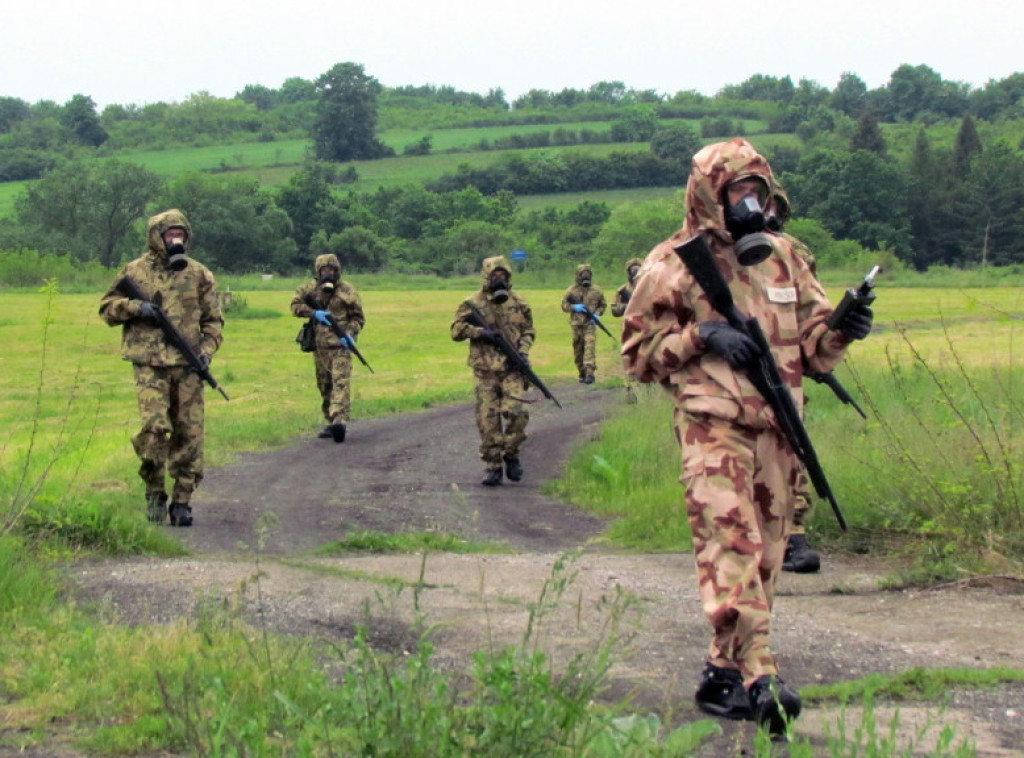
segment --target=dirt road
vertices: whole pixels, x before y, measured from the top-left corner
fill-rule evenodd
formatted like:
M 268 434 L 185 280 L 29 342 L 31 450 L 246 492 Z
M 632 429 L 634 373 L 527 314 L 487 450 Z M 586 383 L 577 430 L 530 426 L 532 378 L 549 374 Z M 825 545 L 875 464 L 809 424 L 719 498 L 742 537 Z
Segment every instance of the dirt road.
M 691 699 L 710 634 L 700 609 L 691 554 L 624 554 L 600 542 L 604 523 L 542 494 L 542 483 L 557 476 L 571 447 L 595 432 L 602 417 L 623 401 L 620 392 L 596 385 L 555 388 L 564 410 L 546 403 L 533 406 L 523 482 L 484 489 L 471 407 L 463 405 L 352 423 L 346 443 L 304 438 L 282 450 L 243 457 L 236 465 L 210 472 L 194 501 L 196 526 L 175 532 L 194 554 L 186 558 L 95 562 L 77 566 L 72 575 L 83 600 L 101 600 L 117 618 L 130 623 L 168 620 L 194 611 L 197 597 L 234 596 L 256 570 L 256 545 L 260 545 L 262 607 L 245 598 L 253 614 L 286 633 L 346 638 L 371 608 L 373 642 L 393 650 L 415 647 L 417 620 L 438 626 L 434 639 L 439 665 L 464 668 L 472 652 L 490 645 L 517 644 L 526 628 L 527 609 L 566 552 L 580 550 L 564 569 L 573 579 L 559 608 L 540 625 L 545 647 L 556 662 L 595 644 L 607 612 L 600 603 L 622 589 L 636 598 L 629 627 L 635 632 L 612 669 L 610 699 L 633 694 L 637 709 L 654 710 L 677 723 L 700 718 Z M 922 667 L 1023 665 L 1024 603 L 1017 583 L 964 585 L 931 591 L 883 592 L 877 583 L 887 570 L 872 558 L 825 556 L 822 573 L 808 576 L 783 575 L 775 613 L 774 646 L 788 680 L 800 686 Z M 875 713 L 884 719 L 898 706 L 900 723 L 956 723 L 960 735 L 969 735 L 983 756 L 1024 756 L 1024 685 L 1006 685 L 995 689 L 952 691 L 949 706 L 941 715 L 934 704 L 880 704 Z M 310 550 L 361 529 L 388 532 L 431 530 L 504 543 L 515 552 L 498 555 L 361 555 L 315 558 Z M 724 735 L 704 745 L 700 756 L 749 755 L 753 725 L 724 722 Z M 835 733 L 837 713 L 811 708 L 799 719 L 799 731 L 821 744 L 825 723 Z M 278 523 L 258 539 L 256 524 L 269 511 Z M 383 580 L 421 581 L 421 590 L 397 590 Z M 859 725 L 858 710 L 846 714 L 848 734 Z

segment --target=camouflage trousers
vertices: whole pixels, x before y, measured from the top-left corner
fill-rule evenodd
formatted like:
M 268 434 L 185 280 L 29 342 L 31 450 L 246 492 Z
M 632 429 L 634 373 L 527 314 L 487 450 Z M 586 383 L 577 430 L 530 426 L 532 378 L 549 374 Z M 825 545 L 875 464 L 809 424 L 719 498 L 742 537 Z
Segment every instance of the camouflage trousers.
M 714 630 L 708 660 L 716 666 L 740 669 L 747 686 L 761 675 L 778 673 L 769 640 L 775 583 L 780 571 L 792 520 L 794 493 L 800 471 L 799 461 L 790 453 L 784 438 L 775 431 L 740 428 L 722 419 L 676 411 L 676 437 L 681 440 L 683 473 L 688 516 L 692 532 L 700 595 L 705 612 Z
M 528 389 L 526 382 L 519 373 L 510 371 L 490 372 L 475 370 L 475 417 L 481 440 L 479 455 L 488 468 L 500 467 L 503 457 L 518 458 L 521 448 L 527 437 L 526 428 L 529 418 L 528 406 L 522 401 Z
M 813 511 L 814 505 L 811 493 L 811 482 L 801 466 L 798 482 L 796 487 L 792 534 L 805 534 L 807 525 Z
M 147 495 L 166 493 L 165 472 L 174 480 L 171 502 L 188 503 L 193 491 L 203 479 L 204 431 L 204 404 L 203 383 L 198 375 L 186 367 L 157 367 L 134 365 L 134 375 L 142 428 L 132 439 L 134 450 L 142 463 L 138 473 L 145 483 Z
M 342 348 L 328 348 L 326 349 L 317 349 L 314 354 L 317 385 L 322 399 L 321 408 L 324 418 L 329 422 L 337 420 L 347 423 L 350 419 L 351 405 L 350 380 L 352 369 L 352 357 L 350 352 Z
M 575 365 L 581 377 L 588 374 L 593 375 L 596 370 L 596 326 L 589 324 L 581 326 L 572 326 L 572 342 Z

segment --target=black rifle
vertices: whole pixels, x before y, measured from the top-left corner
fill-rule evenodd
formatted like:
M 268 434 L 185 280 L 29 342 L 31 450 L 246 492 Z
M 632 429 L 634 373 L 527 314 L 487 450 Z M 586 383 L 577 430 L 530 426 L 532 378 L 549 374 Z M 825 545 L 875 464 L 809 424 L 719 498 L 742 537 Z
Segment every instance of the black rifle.
M 700 234 L 690 240 L 673 248 L 708 297 L 713 308 L 727 319 L 731 326 L 746 335 L 756 343 L 760 352 L 755 362 L 747 369 L 748 377 L 773 410 L 780 428 L 794 453 L 804 466 L 819 496 L 829 501 L 842 530 L 847 531 L 847 524 L 818 459 L 789 388 L 782 378 L 771 353 L 769 344 L 756 318 L 746 318 L 734 304 L 731 291 L 716 264 L 704 236 Z
M 817 372 L 806 372 L 804 375 L 818 383 L 827 385 L 833 392 L 837 398 L 845 404 L 851 405 L 860 414 L 862 418 L 867 419 L 867 415 L 850 394 L 834 375 L 832 372 L 823 373 Z
M 329 316 L 327 318 L 327 324 L 343 343 L 343 347 L 347 344 L 349 349 L 371 373 L 375 373 L 356 346 L 354 339 Z
M 157 325 L 163 333 L 168 343 L 180 351 L 192 369 L 214 389 L 218 391 L 226 400 L 230 399 L 212 375 L 208 367 L 204 365 L 199 356 L 181 333 L 168 319 L 162 308 L 162 295 L 158 292 L 154 294 L 152 298 L 147 298 L 143 293 L 136 282 L 126 274 L 114 287 L 130 299 L 150 302 L 154 308 L 154 317 Z
M 478 326 L 496 333 L 494 345 L 500 352 L 504 354 L 511 368 L 519 373 L 526 379 L 540 390 L 545 397 L 553 402 L 558 408 L 562 407 L 559 402 L 536 374 L 525 357 L 516 349 L 502 332 L 489 324 L 484 316 L 474 304 L 467 301 L 470 312 L 466 320 L 470 325 Z
M 566 299 L 567 302 L 573 305 L 582 304 L 585 309 L 585 315 L 612 339 L 617 343 L 617 341 L 611 333 L 603 324 L 599 316 L 592 311 L 584 304 L 580 303 L 574 295 L 568 295 Z

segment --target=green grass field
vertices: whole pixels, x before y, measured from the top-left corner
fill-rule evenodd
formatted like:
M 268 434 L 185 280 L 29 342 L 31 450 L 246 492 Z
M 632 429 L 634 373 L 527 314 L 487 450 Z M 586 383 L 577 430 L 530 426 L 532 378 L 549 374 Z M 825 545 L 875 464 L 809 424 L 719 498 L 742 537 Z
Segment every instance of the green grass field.
M 32 441 L 37 455 L 56 447 L 62 451 L 61 462 L 50 475 L 64 486 L 91 488 L 97 481 L 118 480 L 135 486 L 134 459 L 128 440 L 137 422 L 130 367 L 119 358 L 119 331 L 105 327 L 96 314 L 98 295 L 57 295 L 49 314 L 44 294 L 5 294 L 0 337 L 6 348 L 0 378 L 0 465 L 10 472 Z M 300 352 L 292 340 L 301 322 L 289 314 L 290 291 L 241 291 L 251 309 L 280 315 L 276 318 L 228 319 L 223 349 L 216 355 L 212 369 L 231 397 L 229 404 L 212 392 L 207 395 L 210 464 L 223 464 L 240 451 L 263 449 L 307 432 L 320 422 L 311 357 Z M 465 291 L 369 291 L 362 293 L 368 321 L 359 346 L 376 372 L 373 376 L 356 364 L 353 378 L 354 418 L 419 408 L 442 402 L 471 399 L 471 376 L 465 365 L 466 345 L 451 342 L 448 328 L 455 310 Z M 972 290 L 886 289 L 882 286 L 877 304 L 876 334 L 850 349 L 850 360 L 859 367 L 877 367 L 912 360 L 899 328 L 905 326 L 921 356 L 941 366 L 951 361 L 949 338 L 955 342 L 960 358 L 979 368 L 1020 363 L 1021 354 L 1012 350 L 1017 321 L 1006 316 L 1024 309 L 1024 293 L 1014 288 Z M 561 290 L 528 290 L 539 337 L 531 357 L 538 374 L 554 387 L 575 381 L 566 316 L 559 309 Z M 621 371 L 615 346 L 599 335 L 599 380 L 621 382 Z M 607 319 L 614 332 L 619 322 Z

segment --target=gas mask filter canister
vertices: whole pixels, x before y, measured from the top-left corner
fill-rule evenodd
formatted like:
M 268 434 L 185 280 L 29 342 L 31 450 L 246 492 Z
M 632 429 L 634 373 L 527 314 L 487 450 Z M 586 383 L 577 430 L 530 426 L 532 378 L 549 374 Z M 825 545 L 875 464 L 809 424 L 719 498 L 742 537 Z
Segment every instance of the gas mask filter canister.
M 168 254 L 168 267 L 174 271 L 180 271 L 186 268 L 188 264 L 188 258 L 185 245 L 179 242 L 169 244 L 165 246 Z

